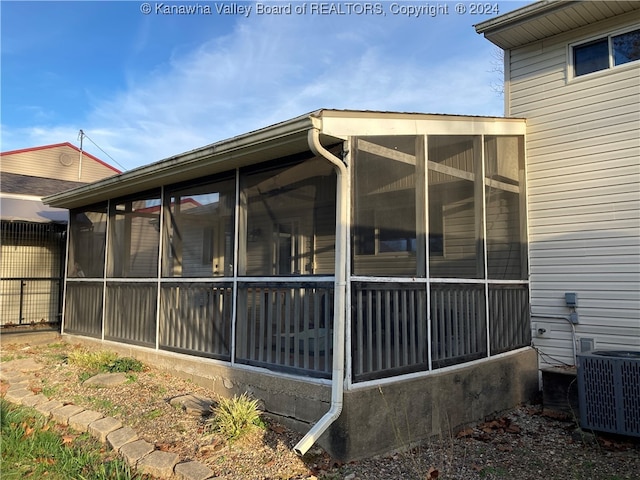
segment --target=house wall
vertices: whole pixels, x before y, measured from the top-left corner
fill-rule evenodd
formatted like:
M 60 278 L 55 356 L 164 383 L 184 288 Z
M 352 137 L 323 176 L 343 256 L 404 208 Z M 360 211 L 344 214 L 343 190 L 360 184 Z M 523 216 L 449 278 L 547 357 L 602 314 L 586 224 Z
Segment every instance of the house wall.
M 43 148 L 28 149 L 2 155 L 1 168 L 2 172 L 63 180 L 89 183 L 120 173 L 108 165 L 94 159 L 85 153 L 80 161 L 80 152 L 68 145 L 63 144 L 58 146 Z
M 527 118 L 527 161 L 531 299 L 534 342 L 542 350 L 542 364 L 574 364 L 570 323 L 560 318 L 542 318 L 538 315 L 561 316 L 570 314 L 564 299 L 564 292 L 578 292 L 579 323 L 575 327 L 577 340 L 594 338 L 596 349 L 640 349 L 640 160 L 640 61 L 572 79 L 568 68 L 569 44 L 602 36 L 633 26 L 638 27 L 637 11 L 512 50 L 507 56 L 507 115 Z M 535 335 L 539 326 L 547 331 L 541 335 Z

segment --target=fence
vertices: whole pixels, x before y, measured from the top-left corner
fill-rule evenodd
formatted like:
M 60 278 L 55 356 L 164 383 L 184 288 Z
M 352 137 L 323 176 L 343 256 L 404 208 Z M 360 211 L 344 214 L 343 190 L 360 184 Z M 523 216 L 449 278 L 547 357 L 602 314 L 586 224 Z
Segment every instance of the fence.
M 4 327 L 59 323 L 61 320 L 63 268 L 66 243 L 66 225 L 47 223 L 1 222 L 0 240 L 0 326 Z

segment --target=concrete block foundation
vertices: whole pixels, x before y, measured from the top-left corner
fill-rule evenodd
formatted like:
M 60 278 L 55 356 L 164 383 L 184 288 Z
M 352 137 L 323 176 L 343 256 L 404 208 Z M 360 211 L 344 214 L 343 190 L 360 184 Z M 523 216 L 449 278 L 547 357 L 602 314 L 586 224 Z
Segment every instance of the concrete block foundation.
M 404 449 L 439 435 L 452 435 L 466 426 L 486 419 L 533 399 L 538 394 L 538 365 L 536 352 L 529 347 L 505 354 L 421 375 L 403 378 L 393 382 L 388 379 L 380 383 L 368 382 L 366 386 L 354 385 L 344 392 L 343 410 L 339 418 L 320 438 L 317 443 L 333 457 L 346 462 Z M 330 409 L 331 386 L 327 383 L 311 382 L 301 378 L 232 366 L 203 358 L 77 336 L 63 335 L 67 341 L 84 344 L 94 349 L 103 348 L 157 366 L 212 390 L 225 398 L 246 392 L 261 401 L 261 407 L 268 415 L 291 429 L 304 434 Z

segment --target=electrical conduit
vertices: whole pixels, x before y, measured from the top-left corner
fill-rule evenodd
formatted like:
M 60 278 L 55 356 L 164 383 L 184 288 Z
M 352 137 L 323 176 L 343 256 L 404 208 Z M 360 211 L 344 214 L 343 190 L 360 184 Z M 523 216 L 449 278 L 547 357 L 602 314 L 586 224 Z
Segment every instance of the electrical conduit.
M 347 169 L 343 161 L 324 148 L 319 141 L 319 128 L 312 128 L 308 133 L 308 141 L 311 151 L 315 154 L 324 158 L 334 165 L 337 176 L 336 205 L 335 278 L 334 307 L 333 348 L 333 358 L 331 396 L 331 403 L 330 408 L 327 412 L 307 433 L 294 447 L 294 452 L 302 457 L 317 440 L 340 415 L 343 405 L 345 338 L 345 314 L 346 284 L 347 222 L 348 218 L 347 203 L 348 188 L 347 184 L 348 174 Z

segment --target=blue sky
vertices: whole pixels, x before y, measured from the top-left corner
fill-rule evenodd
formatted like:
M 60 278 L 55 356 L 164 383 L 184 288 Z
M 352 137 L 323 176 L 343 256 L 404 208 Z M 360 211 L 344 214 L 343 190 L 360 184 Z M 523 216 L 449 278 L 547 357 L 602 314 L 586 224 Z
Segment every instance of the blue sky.
M 85 150 L 122 169 L 129 169 L 322 108 L 402 111 L 481 115 L 503 115 L 502 97 L 494 90 L 501 77 L 494 71 L 496 47 L 474 31 L 473 25 L 497 15 L 456 14 L 456 3 L 472 8 L 470 2 L 420 2 L 383 0 L 378 14 L 312 14 L 308 11 L 321 3 L 336 6 L 338 2 L 287 1 L 261 2 L 268 5 L 292 5 L 292 14 L 257 14 L 254 1 L 148 1 L 152 13 L 142 14 L 144 1 L 0 1 L 1 35 L 1 151 L 65 142 L 77 145 L 80 128 L 112 159 L 85 139 Z M 397 12 L 399 6 L 428 4 L 438 8 L 437 16 L 409 16 Z M 502 14 L 531 2 L 500 1 L 492 2 Z M 191 6 L 198 13 L 167 15 L 161 9 L 178 5 Z M 253 7 L 250 15 L 217 13 L 217 7 Z M 356 1 L 359 10 L 376 3 Z M 294 8 L 307 8 L 306 14 L 296 14 Z

